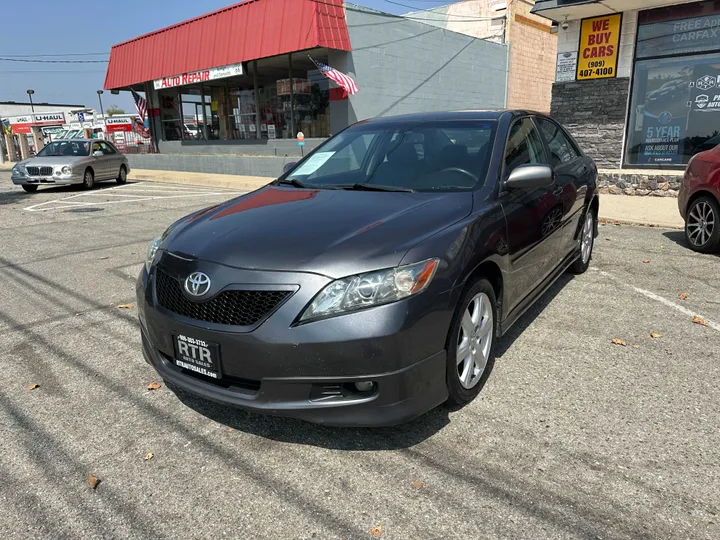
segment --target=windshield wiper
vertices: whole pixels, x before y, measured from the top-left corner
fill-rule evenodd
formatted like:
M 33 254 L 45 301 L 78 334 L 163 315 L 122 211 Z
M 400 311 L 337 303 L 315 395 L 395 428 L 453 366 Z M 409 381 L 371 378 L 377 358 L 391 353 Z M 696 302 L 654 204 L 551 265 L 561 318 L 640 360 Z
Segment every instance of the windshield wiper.
M 284 179 L 278 181 L 277 184 L 291 185 L 295 187 L 302 188 L 306 188 L 307 186 L 298 180 L 294 179 Z
M 414 192 L 414 189 L 399 187 L 382 185 L 362 183 L 357 183 L 353 185 L 345 188 L 346 189 L 355 190 L 372 191 L 395 192 Z

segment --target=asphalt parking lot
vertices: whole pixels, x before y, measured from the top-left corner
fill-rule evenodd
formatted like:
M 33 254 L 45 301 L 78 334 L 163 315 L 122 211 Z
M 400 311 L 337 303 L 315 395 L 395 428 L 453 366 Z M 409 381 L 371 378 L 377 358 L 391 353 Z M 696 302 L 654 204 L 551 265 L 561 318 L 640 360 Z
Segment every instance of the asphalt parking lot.
M 488 384 L 475 402 L 460 410 L 437 409 L 408 424 L 384 429 L 338 429 L 230 410 L 168 389 L 141 357 L 133 284 L 144 260 L 147 243 L 175 219 L 191 211 L 235 196 L 237 192 L 145 182 L 118 187 L 110 183 L 88 193 L 71 188 L 42 189 L 31 195 L 9 185 L 9 173 L 0 173 L 0 488 L 0 538 L 337 538 L 441 539 L 454 538 L 603 539 L 720 538 L 720 257 L 695 254 L 684 246 L 681 231 L 602 225 L 590 271 L 579 277 L 564 276 L 500 343 L 500 356 Z M 101 480 L 95 491 L 87 485 L 90 473 Z M 153 380 L 162 383 L 158 390 L 146 389 Z M 691 322 L 699 314 L 708 326 Z

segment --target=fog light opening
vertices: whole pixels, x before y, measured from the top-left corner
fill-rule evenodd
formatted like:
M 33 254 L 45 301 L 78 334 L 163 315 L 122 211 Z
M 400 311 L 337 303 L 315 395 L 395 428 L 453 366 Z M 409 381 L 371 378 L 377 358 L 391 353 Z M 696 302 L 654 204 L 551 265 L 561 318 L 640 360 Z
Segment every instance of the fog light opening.
M 368 393 L 375 391 L 375 383 L 372 381 L 362 381 L 360 382 L 354 382 L 355 389 L 359 392 Z

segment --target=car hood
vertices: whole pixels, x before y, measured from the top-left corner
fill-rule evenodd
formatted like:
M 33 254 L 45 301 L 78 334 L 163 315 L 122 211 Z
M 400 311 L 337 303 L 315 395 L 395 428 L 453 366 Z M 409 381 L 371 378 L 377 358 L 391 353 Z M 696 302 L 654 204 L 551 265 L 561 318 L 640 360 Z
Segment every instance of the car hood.
M 40 167 L 45 166 L 57 166 L 72 165 L 88 158 L 88 156 L 59 156 L 55 157 L 51 156 L 46 157 L 43 156 L 39 157 L 35 157 L 24 160 L 17 164 L 25 167 L 30 166 L 36 166 Z
M 444 193 L 373 192 L 361 191 L 300 189 L 269 186 L 257 191 L 181 219 L 173 225 L 160 247 L 176 254 L 240 268 L 311 272 L 335 278 L 399 264 L 407 251 L 416 244 L 467 216 L 472 210 L 472 194 L 468 192 Z

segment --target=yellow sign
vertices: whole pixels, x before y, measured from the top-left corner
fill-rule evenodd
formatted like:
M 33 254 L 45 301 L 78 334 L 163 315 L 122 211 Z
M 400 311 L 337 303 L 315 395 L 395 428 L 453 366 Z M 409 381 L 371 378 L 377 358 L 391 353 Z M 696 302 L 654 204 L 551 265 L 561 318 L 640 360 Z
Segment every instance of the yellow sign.
M 618 53 L 621 29 L 622 14 L 611 15 L 591 18 L 582 21 L 578 59 L 577 80 L 598 79 L 616 77 Z

